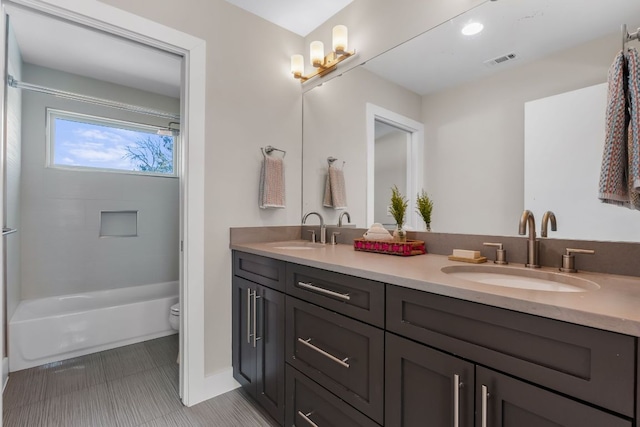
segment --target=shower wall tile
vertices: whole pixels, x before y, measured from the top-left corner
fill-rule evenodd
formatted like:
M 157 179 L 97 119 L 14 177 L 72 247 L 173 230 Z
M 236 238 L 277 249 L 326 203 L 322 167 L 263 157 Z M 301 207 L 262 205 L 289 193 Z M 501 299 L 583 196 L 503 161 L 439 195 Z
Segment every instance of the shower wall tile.
M 21 298 L 26 299 L 118 288 L 177 280 L 179 267 L 179 180 L 175 178 L 145 176 L 116 173 L 73 170 L 45 167 L 46 107 L 117 119 L 153 123 L 155 118 L 141 117 L 108 108 L 77 103 L 32 92 L 24 92 L 22 102 L 23 125 L 22 129 L 21 222 L 21 266 L 22 281 Z M 44 85 L 58 87 L 64 81 L 69 91 L 80 91 L 90 87 L 96 97 L 131 96 L 131 90 L 119 86 L 25 63 L 23 76 Z M 100 238 L 100 210 L 139 210 L 138 237 Z M 179 100 L 136 91 L 137 102 L 150 106 L 159 105 L 179 107 Z

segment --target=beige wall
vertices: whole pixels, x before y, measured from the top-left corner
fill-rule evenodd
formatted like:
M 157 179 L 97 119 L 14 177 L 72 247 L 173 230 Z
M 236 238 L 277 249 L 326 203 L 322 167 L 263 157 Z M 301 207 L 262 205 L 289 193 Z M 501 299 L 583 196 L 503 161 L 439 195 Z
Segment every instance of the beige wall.
M 407 185 L 407 148 L 409 136 L 407 131 L 396 129 L 385 135 L 375 139 L 375 167 L 374 190 L 374 222 L 385 224 L 395 224 L 394 218 L 388 213 L 392 192 L 391 188 L 395 185 L 398 189 L 405 197 L 409 196 L 406 191 Z
M 433 231 L 475 234 L 512 235 L 517 234 L 517 222 L 524 208 L 524 102 L 605 82 L 608 68 L 620 47 L 619 35 L 613 35 L 550 56 L 542 60 L 507 70 L 482 80 L 423 97 L 421 121 L 425 124 L 425 189 L 432 197 L 435 203 L 432 224 Z
M 106 3 L 203 39 L 207 44 L 206 110 L 205 243 L 205 373 L 213 374 L 231 366 L 231 254 L 229 250 L 229 226 L 244 226 L 298 224 L 301 217 L 301 94 L 300 84 L 290 76 L 289 63 L 290 52 L 302 51 L 302 38 L 257 17 L 222 0 L 192 0 L 180 2 L 165 0 L 105 0 Z M 286 150 L 286 209 L 262 211 L 258 207 L 258 185 L 261 157 L 260 146 L 271 145 Z
M 366 104 L 370 103 L 417 121 L 421 120 L 421 96 L 379 77 L 363 68 L 359 67 L 315 89 L 304 94 L 304 107 L 303 212 L 318 211 L 323 215 L 327 224 L 336 224 L 341 211 L 323 207 L 322 203 L 327 169 L 327 157 L 332 156 L 339 159 L 339 163 L 346 162 L 344 169 L 348 208 L 353 222 L 362 228 L 371 224 L 366 224 L 367 190 L 367 147 Z

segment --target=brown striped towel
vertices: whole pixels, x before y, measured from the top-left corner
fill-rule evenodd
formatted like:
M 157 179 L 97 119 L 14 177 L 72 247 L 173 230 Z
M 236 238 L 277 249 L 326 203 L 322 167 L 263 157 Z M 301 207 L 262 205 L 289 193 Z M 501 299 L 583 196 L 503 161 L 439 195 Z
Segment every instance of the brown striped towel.
M 284 168 L 284 163 L 282 158 L 270 156 L 266 155 L 263 160 L 260 177 L 259 196 L 259 207 L 263 209 L 272 208 L 285 208 L 285 191 Z
M 347 209 L 346 188 L 343 169 L 339 169 L 330 164 L 328 170 L 325 185 L 325 189 L 323 205 L 326 207 L 330 207 L 336 209 Z
M 624 206 L 629 206 L 628 179 L 628 151 L 627 140 L 628 118 L 626 104 L 624 75 L 626 70 L 625 55 L 621 51 L 616 57 L 608 72 L 608 92 L 606 116 L 606 133 L 599 184 L 599 197 L 602 202 Z
M 628 148 L 628 166 L 629 174 L 628 187 L 630 207 L 640 211 L 640 104 L 640 60 L 638 52 L 635 48 L 629 48 L 626 55 L 628 74 L 627 86 L 628 98 L 628 109 L 630 117 L 627 136 Z

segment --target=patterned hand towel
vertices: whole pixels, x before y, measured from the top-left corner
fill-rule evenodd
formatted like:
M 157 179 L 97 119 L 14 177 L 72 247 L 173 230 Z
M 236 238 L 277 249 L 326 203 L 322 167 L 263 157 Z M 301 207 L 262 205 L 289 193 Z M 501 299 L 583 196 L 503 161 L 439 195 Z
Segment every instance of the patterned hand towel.
M 264 156 L 260 175 L 259 200 L 259 207 L 263 209 L 272 208 L 285 208 L 285 191 L 284 168 L 284 163 L 282 158 L 269 156 Z
M 616 57 L 608 72 L 608 93 L 606 117 L 606 133 L 599 184 L 599 197 L 602 202 L 624 206 L 629 206 L 628 179 L 628 157 L 627 136 L 628 119 L 626 107 L 624 74 L 625 74 L 625 55 L 621 51 Z
M 627 138 L 628 144 L 628 168 L 629 172 L 628 187 L 630 207 L 634 209 L 640 210 L 640 108 L 640 60 L 638 52 L 635 48 L 630 48 L 626 53 L 627 66 L 628 70 L 628 84 L 627 89 L 629 102 L 628 108 L 630 115 Z
M 326 207 L 331 207 L 335 209 L 347 209 L 346 192 L 346 188 L 343 170 L 330 165 L 328 170 L 327 177 L 325 184 L 325 191 L 323 205 Z

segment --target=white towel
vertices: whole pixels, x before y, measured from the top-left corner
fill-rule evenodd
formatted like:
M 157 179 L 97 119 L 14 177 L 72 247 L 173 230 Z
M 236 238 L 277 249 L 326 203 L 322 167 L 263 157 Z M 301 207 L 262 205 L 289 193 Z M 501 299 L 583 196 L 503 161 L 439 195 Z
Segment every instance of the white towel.
M 259 207 L 263 209 L 272 208 L 285 208 L 285 191 L 284 168 L 284 163 L 282 158 L 269 156 L 264 156 L 260 175 L 259 194 Z
M 325 184 L 325 191 L 323 205 L 326 207 L 337 209 L 347 209 L 346 192 L 346 188 L 343 170 L 330 165 L 328 171 Z

